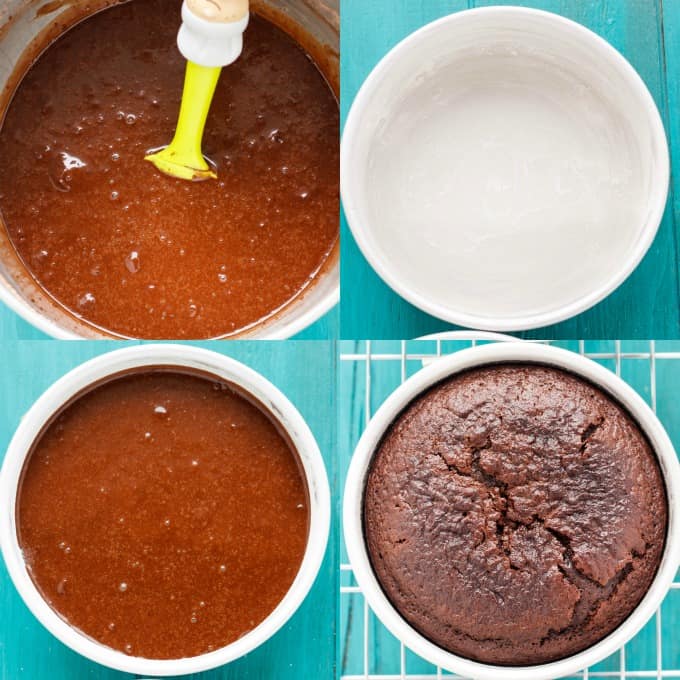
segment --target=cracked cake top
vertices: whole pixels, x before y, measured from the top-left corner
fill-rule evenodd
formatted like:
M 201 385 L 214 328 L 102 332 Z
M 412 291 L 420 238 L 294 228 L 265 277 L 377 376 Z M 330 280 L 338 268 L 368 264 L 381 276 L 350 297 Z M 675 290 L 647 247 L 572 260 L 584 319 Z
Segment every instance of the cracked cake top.
M 531 665 L 560 659 L 588 648 L 617 628 L 641 601 L 655 576 L 663 551 L 667 524 L 667 501 L 658 462 L 642 431 L 619 405 L 593 385 L 564 371 L 537 365 L 506 364 L 474 369 L 444 381 L 414 400 L 388 429 L 371 462 L 364 497 L 364 531 L 373 568 L 387 597 L 406 620 L 424 636 L 452 653 L 482 662 L 505 665 Z

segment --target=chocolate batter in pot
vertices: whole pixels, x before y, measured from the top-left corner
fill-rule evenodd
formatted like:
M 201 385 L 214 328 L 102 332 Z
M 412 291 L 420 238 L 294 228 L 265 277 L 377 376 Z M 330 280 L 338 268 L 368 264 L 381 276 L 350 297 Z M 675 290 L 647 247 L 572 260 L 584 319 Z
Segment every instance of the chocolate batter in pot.
M 181 95 L 185 63 L 176 47 L 181 5 L 177 0 L 133 0 L 93 16 L 65 34 L 45 52 L 24 78 L 11 104 L 0 135 L 0 209 L 16 251 L 37 282 L 71 313 L 102 329 L 118 335 L 146 338 L 205 338 L 232 335 L 268 318 L 303 294 L 334 254 L 338 229 L 338 104 L 320 72 L 297 44 L 274 25 L 254 15 L 245 36 L 244 51 L 238 62 L 224 69 L 207 124 L 203 150 L 217 166 L 219 180 L 194 184 L 164 176 L 143 159 L 146 151 L 172 140 Z
M 257 626 L 276 608 L 291 586 L 301 564 L 307 541 L 309 517 L 307 490 L 296 453 L 265 414 L 227 386 L 199 376 L 164 371 L 130 374 L 100 386 L 68 406 L 39 438 L 25 467 L 17 508 L 18 537 L 32 578 L 49 604 L 74 627 L 103 644 L 137 657 L 172 659 L 199 655 L 229 644 Z

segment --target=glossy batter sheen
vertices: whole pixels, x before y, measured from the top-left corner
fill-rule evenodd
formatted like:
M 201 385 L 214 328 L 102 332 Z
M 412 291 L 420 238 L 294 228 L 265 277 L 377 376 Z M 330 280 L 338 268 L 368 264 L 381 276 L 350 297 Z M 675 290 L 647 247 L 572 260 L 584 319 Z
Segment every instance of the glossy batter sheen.
M 308 534 L 308 494 L 295 454 L 266 415 L 227 386 L 200 377 L 166 372 L 130 375 L 101 386 L 69 406 L 39 439 L 25 471 L 18 502 L 18 535 L 32 579 L 52 607 L 71 624 L 101 643 L 135 656 L 160 659 L 192 657 L 224 646 L 249 632 L 271 613 L 290 588 L 302 561 Z
M 405 619 L 430 640 L 453 653 L 489 664 L 530 665 L 560 659 L 586 649 L 614 630 L 627 618 L 645 594 L 657 570 L 664 546 L 667 524 L 667 501 L 658 463 L 645 437 L 624 411 L 597 388 L 568 373 L 538 366 L 505 365 L 474 370 L 445 381 L 413 402 L 391 427 L 372 460 L 365 493 L 365 533 L 373 567 L 386 594 Z
M 299 46 L 271 23 L 252 15 L 241 59 L 223 71 L 206 129 L 204 151 L 216 164 L 220 180 L 194 184 L 162 176 L 144 157 L 147 150 L 170 142 L 175 128 L 186 65 L 175 45 L 181 6 L 176 0 L 133 0 L 93 16 L 63 36 L 43 54 L 18 88 L 0 135 L 0 208 L 15 248 L 38 282 L 72 313 L 104 329 L 126 336 L 150 338 L 210 338 L 234 333 L 272 314 L 306 289 L 333 249 L 338 233 L 338 106 L 320 72 Z

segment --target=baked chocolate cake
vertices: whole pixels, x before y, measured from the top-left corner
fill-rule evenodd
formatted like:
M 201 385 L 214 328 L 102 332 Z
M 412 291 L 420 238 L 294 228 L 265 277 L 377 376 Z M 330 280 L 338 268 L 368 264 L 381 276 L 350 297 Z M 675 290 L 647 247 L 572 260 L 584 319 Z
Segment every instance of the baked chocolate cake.
M 563 371 L 537 365 L 506 364 L 480 368 L 456 376 L 432 388 L 411 403 L 390 427 L 374 456 L 367 480 L 364 502 L 365 537 L 373 568 L 387 597 L 410 625 L 437 645 L 453 653 L 481 662 L 505 665 L 531 665 L 560 659 L 590 647 L 619 626 L 643 598 L 657 571 L 664 546 L 667 524 L 667 501 L 659 464 L 645 436 L 623 408 L 592 384 Z

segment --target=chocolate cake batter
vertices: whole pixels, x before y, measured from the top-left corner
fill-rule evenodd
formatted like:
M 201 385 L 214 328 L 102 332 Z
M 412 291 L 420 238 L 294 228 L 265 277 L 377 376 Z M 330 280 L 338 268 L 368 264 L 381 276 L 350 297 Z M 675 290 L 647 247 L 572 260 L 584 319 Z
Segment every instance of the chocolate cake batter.
M 134 656 L 159 659 L 191 657 L 223 647 L 253 629 L 268 616 L 285 596 L 301 565 L 308 536 L 308 494 L 296 454 L 265 414 L 229 387 L 198 376 L 167 372 L 132 374 L 102 385 L 67 407 L 39 439 L 25 468 L 17 507 L 19 540 L 32 578 L 47 601 L 70 624 L 101 643 Z
M 365 534 L 373 568 L 389 600 L 412 626 L 438 645 L 454 653 L 481 662 L 505 665 L 538 664 L 570 656 L 598 642 L 626 619 L 645 594 L 657 570 L 664 546 L 667 523 L 667 501 L 658 463 L 645 437 L 623 409 L 594 386 L 560 370 L 532 365 L 503 365 L 473 370 L 449 379 L 415 400 L 390 427 L 372 462 L 365 491 Z
M 196 184 L 166 177 L 143 159 L 147 151 L 171 141 L 177 118 L 186 64 L 176 46 L 181 4 L 178 0 L 133 0 L 93 16 L 65 34 L 45 52 L 27 74 L 14 97 L 0 133 L 0 209 L 16 251 L 37 282 L 71 313 L 113 334 L 144 338 L 207 338 L 234 334 L 274 314 L 308 289 L 335 249 L 338 231 L 339 124 L 337 102 L 320 72 L 298 45 L 272 24 L 253 14 L 239 61 L 223 70 L 207 124 L 203 151 L 216 165 L 219 179 Z

